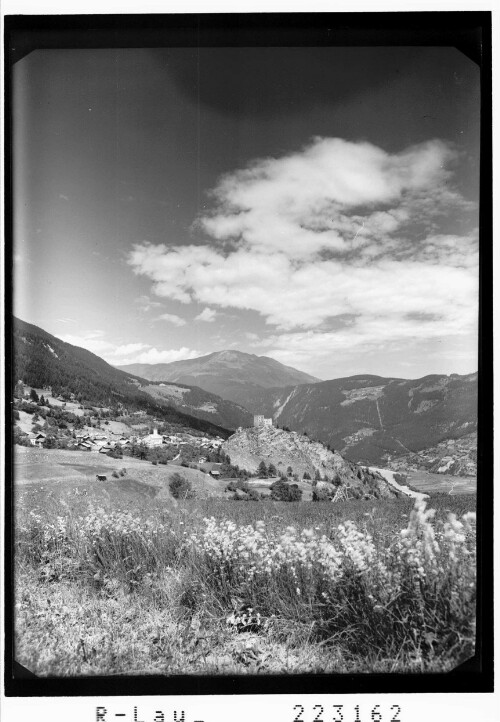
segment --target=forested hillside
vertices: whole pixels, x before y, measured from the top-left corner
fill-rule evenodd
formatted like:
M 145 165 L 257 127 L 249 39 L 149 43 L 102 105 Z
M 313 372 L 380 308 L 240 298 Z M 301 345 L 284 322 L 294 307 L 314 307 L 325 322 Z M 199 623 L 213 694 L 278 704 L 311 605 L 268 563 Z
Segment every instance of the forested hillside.
M 159 415 L 165 420 L 209 433 L 227 436 L 227 430 L 217 425 L 181 412 L 159 398 L 155 399 L 141 390 L 140 386 L 148 382 L 116 369 L 94 354 L 84 349 L 64 342 L 36 326 L 14 319 L 12 374 L 12 388 L 18 380 L 36 388 L 51 387 L 54 395 L 65 395 L 74 394 L 77 400 L 93 403 L 99 406 L 118 410 L 123 407 L 130 411 L 142 410 Z

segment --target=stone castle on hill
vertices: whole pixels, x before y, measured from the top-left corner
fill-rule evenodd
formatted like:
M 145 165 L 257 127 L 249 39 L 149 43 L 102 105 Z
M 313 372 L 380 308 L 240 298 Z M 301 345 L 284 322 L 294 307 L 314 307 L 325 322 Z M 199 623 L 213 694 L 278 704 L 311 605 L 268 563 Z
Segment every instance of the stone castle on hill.
M 254 415 L 254 419 L 253 424 L 254 427 L 269 427 L 273 426 L 273 422 L 272 418 L 266 418 L 262 415 Z

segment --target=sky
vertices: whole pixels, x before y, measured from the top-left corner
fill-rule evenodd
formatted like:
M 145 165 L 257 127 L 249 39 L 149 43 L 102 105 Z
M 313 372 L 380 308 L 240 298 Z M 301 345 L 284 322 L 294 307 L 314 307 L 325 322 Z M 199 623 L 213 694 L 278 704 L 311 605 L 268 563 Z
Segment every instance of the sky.
M 227 349 L 268 356 L 323 379 L 368 373 L 414 379 L 432 373 L 468 373 L 477 370 L 479 145 L 479 69 L 455 48 L 345 48 L 192 48 L 35 51 L 16 63 L 13 76 L 14 180 L 14 314 L 73 344 L 87 348 L 114 365 L 169 362 Z

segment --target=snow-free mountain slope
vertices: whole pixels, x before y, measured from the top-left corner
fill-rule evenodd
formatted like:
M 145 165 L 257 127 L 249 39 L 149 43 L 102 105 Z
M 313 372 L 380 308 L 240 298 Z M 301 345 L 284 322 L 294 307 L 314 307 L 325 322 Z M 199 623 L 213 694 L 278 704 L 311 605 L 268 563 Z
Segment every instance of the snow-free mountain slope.
M 36 326 L 14 318 L 13 341 L 13 384 L 20 380 L 34 388 L 52 387 L 54 394 L 71 393 L 86 402 L 97 406 L 131 410 L 143 410 L 172 422 L 211 433 L 227 435 L 226 429 L 236 428 L 249 415 L 245 410 L 199 389 L 187 389 L 188 398 L 179 404 L 174 395 L 150 393 L 148 381 L 115 368 L 88 350 L 66 343 Z M 209 416 L 206 411 L 207 407 L 212 409 Z M 200 414 L 195 413 L 200 406 Z
M 241 405 L 250 408 L 256 392 L 264 388 L 275 388 L 308 383 L 316 383 L 318 379 L 296 369 L 282 364 L 271 358 L 230 350 L 213 353 L 203 357 L 164 364 L 134 364 L 117 367 L 122 370 L 154 381 L 175 382 L 188 385 L 194 385 Z
M 282 389 L 269 389 L 254 396 L 250 410 L 272 417 L 275 423 L 301 432 L 307 431 L 310 436 L 329 444 L 352 460 L 365 464 L 383 464 L 390 458 L 434 446 L 446 439 L 460 438 L 477 431 L 477 373 L 466 375 L 432 375 L 413 380 L 365 375 L 361 375 Z

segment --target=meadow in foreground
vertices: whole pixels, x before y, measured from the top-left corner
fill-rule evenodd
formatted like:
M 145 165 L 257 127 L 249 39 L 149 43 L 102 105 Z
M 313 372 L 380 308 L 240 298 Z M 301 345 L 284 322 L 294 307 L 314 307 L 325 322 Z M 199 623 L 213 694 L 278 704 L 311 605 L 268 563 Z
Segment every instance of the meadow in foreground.
M 24 508 L 16 524 L 16 659 L 38 675 L 183 674 L 446 671 L 473 654 L 475 631 L 475 514 L 469 510 L 472 498 L 436 499 L 437 513 L 420 502 L 413 509 L 407 501 L 334 504 L 277 504 L 221 501 L 154 507 L 152 503 L 137 511 L 98 507 L 91 502 L 74 512 L 65 500 L 43 507 Z

